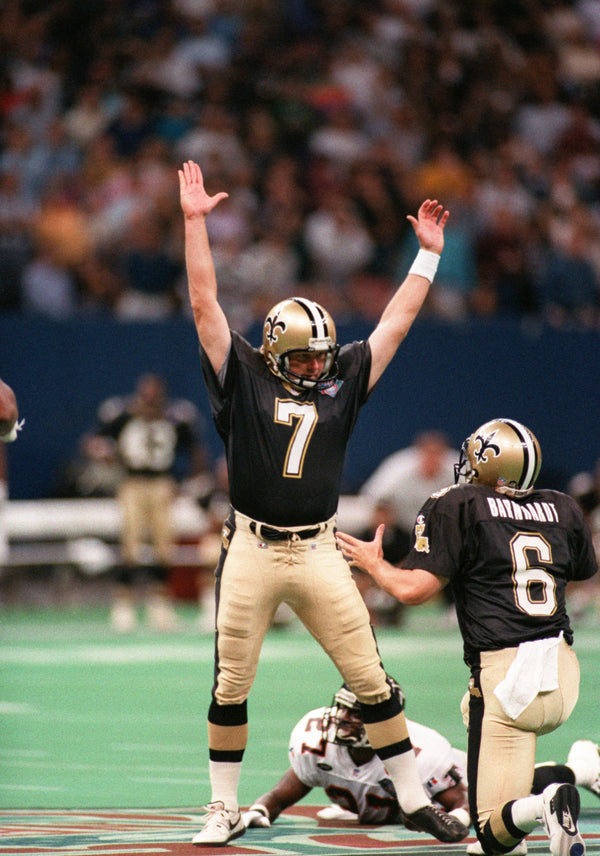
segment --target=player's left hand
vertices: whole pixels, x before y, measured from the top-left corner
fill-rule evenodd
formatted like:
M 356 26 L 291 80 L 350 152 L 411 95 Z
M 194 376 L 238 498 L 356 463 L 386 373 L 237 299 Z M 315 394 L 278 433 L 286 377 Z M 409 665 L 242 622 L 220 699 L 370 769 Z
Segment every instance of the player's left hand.
M 421 248 L 441 255 L 444 245 L 444 228 L 450 213 L 436 200 L 427 199 L 423 202 L 418 211 L 417 218 L 407 214 L 407 219 L 411 222 Z

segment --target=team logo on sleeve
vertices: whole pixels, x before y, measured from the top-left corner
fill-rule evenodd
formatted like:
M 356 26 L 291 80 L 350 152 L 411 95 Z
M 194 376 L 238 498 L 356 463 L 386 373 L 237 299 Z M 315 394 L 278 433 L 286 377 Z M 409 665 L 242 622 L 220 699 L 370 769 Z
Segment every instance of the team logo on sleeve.
M 428 537 L 424 536 L 425 526 L 423 515 L 418 515 L 415 526 L 415 550 L 419 552 L 429 553 L 429 542 Z

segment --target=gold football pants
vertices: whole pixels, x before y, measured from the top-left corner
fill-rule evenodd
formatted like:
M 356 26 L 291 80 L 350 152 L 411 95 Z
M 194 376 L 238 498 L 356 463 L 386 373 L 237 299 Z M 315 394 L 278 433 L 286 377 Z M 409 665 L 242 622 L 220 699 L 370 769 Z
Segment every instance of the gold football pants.
M 533 781 L 537 737 L 555 730 L 569 717 L 577 701 L 579 689 L 579 665 L 575 652 L 562 638 L 558 648 L 558 688 L 552 691 L 539 693 L 515 721 L 508 717 L 494 693 L 495 689 L 504 678 L 517 653 L 517 647 L 480 653 L 480 673 L 475 672 L 470 691 L 463 701 L 463 711 L 468 698 L 469 710 L 468 774 L 471 815 L 481 831 L 489 818 L 489 829 L 494 838 L 506 846 L 514 846 L 518 840 L 511 837 L 502 818 L 502 808 L 507 802 L 530 795 Z
M 174 541 L 174 536 L 171 518 L 172 506 L 175 495 L 175 482 L 170 476 L 146 477 L 129 476 L 124 479 L 119 491 L 118 496 L 122 517 L 122 547 L 123 561 L 132 565 L 138 564 L 141 559 L 142 546 L 147 538 L 152 544 L 158 561 L 165 565 L 171 563 Z
M 264 540 L 251 530 L 252 520 L 237 512 L 224 527 L 224 547 L 217 573 L 217 661 L 215 699 L 219 705 L 240 705 L 248 696 L 256 674 L 262 643 L 279 604 L 287 603 L 332 660 L 345 680 L 363 703 L 374 704 L 389 698 L 390 690 L 370 623 L 368 611 L 353 579 L 349 566 L 335 542 L 335 519 L 320 524 L 318 534 L 303 541 L 297 536 L 280 541 Z

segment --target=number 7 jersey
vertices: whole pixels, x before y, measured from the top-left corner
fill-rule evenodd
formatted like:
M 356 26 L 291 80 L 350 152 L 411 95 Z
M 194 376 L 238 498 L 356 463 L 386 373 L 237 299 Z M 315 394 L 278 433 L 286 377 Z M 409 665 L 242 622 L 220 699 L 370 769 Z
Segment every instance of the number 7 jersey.
M 371 359 L 369 342 L 355 342 L 342 348 L 338 357 L 339 373 L 324 389 L 298 390 L 278 378 L 269 370 L 261 353 L 238 334 L 232 331 L 232 342 L 226 362 L 217 376 L 201 348 L 202 366 L 215 426 L 225 445 L 228 466 L 230 499 L 234 509 L 248 516 L 274 526 L 304 526 L 328 520 L 337 512 L 342 473 L 348 441 L 361 408 L 367 399 Z

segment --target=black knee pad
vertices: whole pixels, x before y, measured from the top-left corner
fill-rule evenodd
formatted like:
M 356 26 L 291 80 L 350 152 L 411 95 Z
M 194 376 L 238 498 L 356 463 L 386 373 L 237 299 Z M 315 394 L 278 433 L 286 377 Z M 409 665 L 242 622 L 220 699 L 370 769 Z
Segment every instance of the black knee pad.
M 215 725 L 224 726 L 235 726 L 244 725 L 248 723 L 247 708 L 247 700 L 240 704 L 226 705 L 219 705 L 213 697 L 210 705 L 208 715 L 208 721 Z
M 404 710 L 405 700 L 404 694 L 398 684 L 389 677 L 387 681 L 391 689 L 391 693 L 390 698 L 378 703 L 372 705 L 368 704 L 360 703 L 362 716 L 365 723 L 370 723 L 379 722 L 390 719 L 400 713 Z

